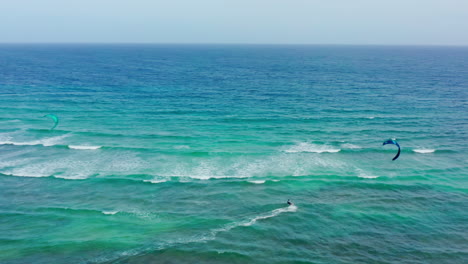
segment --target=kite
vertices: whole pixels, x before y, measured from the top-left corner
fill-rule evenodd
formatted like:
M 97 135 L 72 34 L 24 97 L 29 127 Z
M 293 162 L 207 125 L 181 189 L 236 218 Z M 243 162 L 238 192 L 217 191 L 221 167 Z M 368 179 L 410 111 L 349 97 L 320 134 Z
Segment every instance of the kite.
M 401 151 L 400 146 L 396 141 L 395 139 L 390 139 L 386 140 L 384 143 L 383 141 L 383 145 L 389 144 L 393 144 L 397 146 L 398 147 L 398 151 L 396 155 L 392 160 L 394 161 L 395 160 L 399 157 Z
M 48 115 L 44 115 L 44 117 L 48 117 L 52 119 L 54 122 L 54 124 L 52 128 L 51 129 L 51 130 L 55 128 L 58 125 L 59 121 L 58 117 L 56 115 L 52 114 L 46 114 Z

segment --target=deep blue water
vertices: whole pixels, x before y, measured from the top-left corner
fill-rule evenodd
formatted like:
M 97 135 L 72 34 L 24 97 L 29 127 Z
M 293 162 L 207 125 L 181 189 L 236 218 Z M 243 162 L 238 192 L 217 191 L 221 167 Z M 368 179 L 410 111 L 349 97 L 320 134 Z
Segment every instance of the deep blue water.
M 467 165 L 468 97 L 468 47 L 209 45 L 4 45 L 0 46 L 0 230 L 0 263 L 326 263 L 465 263 L 468 258 L 468 169 Z M 382 141 L 395 137 L 403 149 L 399 159 L 391 161 L 397 150 L 395 145 L 382 146 Z M 59 119 L 58 127 L 51 129 L 53 122 L 46 114 L 55 114 Z M 287 206 L 286 200 L 291 199 L 296 206 Z

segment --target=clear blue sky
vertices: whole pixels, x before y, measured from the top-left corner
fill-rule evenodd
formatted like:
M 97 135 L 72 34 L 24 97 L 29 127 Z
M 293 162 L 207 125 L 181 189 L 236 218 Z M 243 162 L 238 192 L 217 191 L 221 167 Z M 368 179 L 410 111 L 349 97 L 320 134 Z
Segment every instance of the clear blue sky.
M 171 43 L 261 43 L 338 44 L 461 45 L 468 45 L 468 0 L 168 0 L 164 1 L 158 0 L 0 0 L 0 42 L 64 42 Z

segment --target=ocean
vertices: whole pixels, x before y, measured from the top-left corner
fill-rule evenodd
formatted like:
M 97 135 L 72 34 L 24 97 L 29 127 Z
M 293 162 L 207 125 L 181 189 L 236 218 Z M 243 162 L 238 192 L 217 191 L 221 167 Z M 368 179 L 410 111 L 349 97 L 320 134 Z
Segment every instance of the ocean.
M 0 50 L 0 264 L 117 263 L 351 263 L 449 263 L 468 263 L 468 47 L 393 46 L 247 45 L 1 44 Z M 392 161 L 398 150 L 395 145 L 381 145 L 384 141 L 394 137 L 401 146 L 401 157 Z M 54 121 L 47 114 L 58 116 L 59 123 L 53 130 Z M 288 207 L 288 198 L 295 204 Z

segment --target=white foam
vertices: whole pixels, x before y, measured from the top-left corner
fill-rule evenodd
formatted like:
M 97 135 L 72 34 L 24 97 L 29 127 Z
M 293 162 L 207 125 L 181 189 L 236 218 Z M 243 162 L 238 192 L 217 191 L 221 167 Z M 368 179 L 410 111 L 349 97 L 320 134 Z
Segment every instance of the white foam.
M 413 151 L 417 153 L 425 154 L 430 153 L 434 153 L 435 151 L 435 149 L 414 149 Z
M 357 176 L 361 178 L 365 178 L 370 179 L 378 178 L 380 176 L 372 175 L 371 175 L 365 172 L 361 169 L 357 169 L 358 174 Z
M 190 149 L 190 146 L 186 145 L 178 145 L 173 147 L 175 148 L 173 149 Z
M 20 177 L 29 177 L 33 178 L 50 177 L 61 179 L 74 180 L 81 180 L 85 179 L 89 177 L 89 175 L 78 175 L 80 174 L 72 175 L 53 175 L 42 173 L 33 172 L 30 170 L 20 169 L 16 169 L 12 172 L 1 172 L 4 174 L 9 176 Z
M 71 149 L 82 150 L 94 150 L 99 149 L 103 146 L 86 146 L 72 145 L 67 146 Z
M 232 223 L 220 228 L 210 230 L 209 233 L 205 234 L 198 235 L 186 238 L 180 237 L 174 240 L 166 242 L 166 243 L 152 247 L 151 249 L 155 250 L 159 250 L 173 246 L 179 244 L 196 243 L 214 240 L 219 232 L 225 232 L 237 227 L 242 226 L 248 226 L 253 225 L 256 221 L 273 217 L 285 212 L 297 212 L 297 207 L 293 205 L 286 208 L 280 208 L 272 211 L 263 215 L 258 216 L 248 220 L 240 222 Z M 99 262 L 104 262 L 109 260 L 118 258 L 118 256 L 129 256 L 136 255 L 144 251 L 149 251 L 145 248 L 140 250 L 136 249 L 125 251 L 118 254 L 119 255 L 114 257 L 108 258 L 99 258 Z M 102 213 L 106 214 L 104 210 Z M 146 212 L 145 216 L 149 214 Z M 137 216 L 141 216 L 139 213 Z M 114 211 L 109 211 L 110 213 Z
M 282 208 L 276 209 L 267 214 L 258 216 L 254 218 L 247 222 L 240 224 L 243 226 L 250 226 L 254 224 L 259 220 L 261 220 L 271 218 L 276 216 L 282 213 L 287 212 L 296 212 L 297 210 L 297 206 L 293 205 L 292 205 L 285 208 Z
M 348 143 L 344 144 L 341 145 L 342 148 L 351 149 L 361 149 L 362 147 L 360 146 Z
M 248 181 L 248 182 L 256 184 L 261 184 L 265 183 L 265 180 L 254 180 L 252 181 Z
M 35 173 L 16 173 L 2 172 L 4 174 L 9 176 L 20 177 L 29 177 L 36 178 L 45 177 L 49 177 L 50 175 L 39 174 Z
M 286 212 L 296 212 L 298 208 L 294 205 L 290 205 L 290 206 L 282 208 L 276 209 L 267 213 L 259 215 L 250 219 L 230 224 L 218 229 L 215 229 L 212 231 L 214 235 L 219 232 L 225 232 L 237 227 L 242 226 L 250 226 L 256 223 L 257 221 L 274 217 Z
M 302 142 L 293 146 L 288 149 L 284 150 L 284 152 L 291 153 L 311 152 L 314 153 L 322 153 L 326 152 L 331 153 L 336 153 L 340 151 L 341 151 L 341 149 L 332 147 L 327 145 L 318 145 L 306 142 Z
M 88 174 L 69 174 L 67 175 L 55 175 L 52 177 L 58 178 L 70 180 L 81 180 L 89 178 L 91 176 Z
M 59 144 L 61 141 L 63 139 L 70 136 L 70 135 L 67 134 L 65 135 L 54 137 L 48 138 L 40 140 L 41 141 L 43 146 L 53 146 Z
M 374 116 L 370 116 L 370 117 L 367 118 L 369 119 L 374 119 L 375 117 Z
M 358 175 L 358 177 L 363 178 L 372 179 L 377 178 L 380 176 L 370 175 L 360 174 L 362 175 Z
M 114 215 L 118 213 L 120 211 L 102 211 L 103 214 L 108 215 Z
M 2 141 L 0 141 L 0 145 L 8 145 L 25 146 L 29 146 L 42 145 L 47 147 L 49 146 L 53 146 L 60 142 L 63 139 L 69 136 L 70 135 L 64 135 L 60 136 L 42 139 L 30 141 L 21 142 L 11 141 L 11 136 L 8 140 Z
M 194 179 L 199 180 L 222 179 L 245 179 L 249 181 L 264 179 L 268 179 L 273 176 L 277 179 L 283 176 L 303 176 L 313 174 L 318 168 L 329 169 L 349 170 L 347 164 L 334 158 L 329 155 L 318 155 L 305 159 L 299 155 L 279 152 L 275 155 L 258 157 L 253 158 L 244 156 L 238 157 L 211 157 L 195 158 L 191 161 L 181 160 L 177 157 L 172 157 L 165 162 L 158 163 L 158 167 L 154 169 L 151 173 L 164 178 L 178 177 L 180 181 Z
M 0 141 L 0 145 L 9 145 L 22 146 L 27 145 L 32 146 L 37 145 L 41 145 L 41 141 L 37 140 L 39 141 L 20 142 L 16 142 L 8 140 L 4 141 Z
M 95 151 L 86 152 L 80 151 L 74 151 L 66 155 L 58 156 L 52 159 L 45 157 L 37 156 L 30 158 L 17 158 L 0 165 L 5 167 L 1 172 L 5 174 L 11 174 L 17 176 L 22 176 L 47 177 L 52 176 L 56 178 L 62 178 L 72 180 L 77 180 L 84 179 L 101 175 L 122 175 L 135 174 L 151 165 L 142 160 L 133 153 L 119 152 L 107 154 L 103 154 Z
M 156 184 L 158 183 L 167 182 L 167 180 L 165 179 L 153 179 L 151 180 L 143 180 L 143 182 L 148 182 Z
M 174 166 L 174 162 L 167 163 L 167 168 L 165 172 L 159 172 L 156 174 L 165 177 L 179 177 L 191 179 L 204 180 L 214 179 L 237 178 L 245 178 L 255 176 L 249 171 L 248 166 L 255 166 L 251 164 L 232 164 L 229 166 L 222 166 L 219 162 L 223 161 L 219 159 L 215 159 L 213 160 L 207 160 L 201 161 L 194 167 L 187 163 L 178 163 Z

